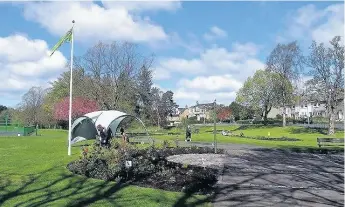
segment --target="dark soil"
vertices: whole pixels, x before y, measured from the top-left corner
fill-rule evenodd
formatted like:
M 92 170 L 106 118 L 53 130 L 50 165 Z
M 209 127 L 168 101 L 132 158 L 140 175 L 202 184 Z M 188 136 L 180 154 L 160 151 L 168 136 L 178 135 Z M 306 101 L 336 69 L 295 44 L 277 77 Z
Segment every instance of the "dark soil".
M 189 148 L 171 148 L 159 149 L 151 148 L 142 150 L 134 149 L 128 149 L 121 151 L 123 149 L 110 149 L 97 151 L 97 150 L 85 157 L 67 164 L 67 169 L 76 174 L 83 175 L 87 177 L 132 184 L 140 186 L 160 189 L 172 191 L 180 191 L 204 194 L 208 194 L 213 192 L 213 186 L 216 184 L 219 170 L 205 167 L 175 163 L 167 161 L 167 156 L 182 154 L 202 154 L 213 153 L 213 148 L 204 148 L 193 147 Z M 118 152 L 117 156 L 121 156 L 115 164 L 113 154 Z M 125 167 L 125 161 L 132 161 L 132 167 Z

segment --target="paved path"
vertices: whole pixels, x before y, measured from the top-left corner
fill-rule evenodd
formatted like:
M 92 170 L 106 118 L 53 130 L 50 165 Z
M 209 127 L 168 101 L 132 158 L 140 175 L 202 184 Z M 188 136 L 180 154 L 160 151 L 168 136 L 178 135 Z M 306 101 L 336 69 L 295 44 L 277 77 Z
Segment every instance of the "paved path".
M 242 150 L 257 149 L 261 149 L 265 147 L 260 146 L 251 145 L 241 144 L 222 143 L 217 143 L 217 148 L 221 149 L 232 150 Z M 205 147 L 209 147 L 213 148 L 213 143 L 211 142 L 197 142 L 191 141 L 193 142 L 178 141 L 180 147 L 181 146 L 192 146 Z
M 257 146 L 237 144 L 218 144 L 218 148 L 222 148 L 226 150 L 227 156 L 223 157 L 221 162 L 214 158 L 214 164 L 222 167 L 221 173 L 217 185 L 217 192 L 213 200 L 214 207 L 243 206 L 310 206 L 314 207 L 321 206 L 344 206 L 344 158 L 342 154 L 324 155 L 319 154 L 297 153 L 270 148 L 265 148 Z M 180 146 L 206 146 L 213 147 L 212 143 L 190 142 L 179 142 Z M 200 162 L 200 158 L 197 154 L 194 159 L 196 163 Z M 188 156 L 191 160 L 193 156 Z M 193 163 L 193 160 L 188 161 Z
M 295 153 L 271 149 L 247 149 L 237 146 L 233 146 L 227 151 L 229 156 L 225 160 L 223 171 L 217 184 L 218 191 L 213 201 L 214 206 L 290 206 L 344 206 L 344 160 L 343 155 L 317 155 L 301 153 Z

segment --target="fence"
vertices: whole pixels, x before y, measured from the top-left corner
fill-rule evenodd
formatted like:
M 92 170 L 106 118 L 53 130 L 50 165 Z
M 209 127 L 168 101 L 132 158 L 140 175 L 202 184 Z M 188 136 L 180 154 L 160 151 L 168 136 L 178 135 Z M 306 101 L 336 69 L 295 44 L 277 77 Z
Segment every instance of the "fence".
M 0 122 L 0 136 L 19 136 L 17 135 L 24 136 L 28 136 L 35 132 L 35 127 L 33 126 L 23 126 L 19 124 L 15 123 L 12 123 Z

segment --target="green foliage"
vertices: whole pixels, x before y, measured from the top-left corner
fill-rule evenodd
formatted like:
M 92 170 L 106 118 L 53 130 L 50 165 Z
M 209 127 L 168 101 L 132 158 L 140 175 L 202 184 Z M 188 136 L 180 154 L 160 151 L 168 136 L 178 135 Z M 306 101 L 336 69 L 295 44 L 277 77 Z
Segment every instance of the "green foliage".
M 229 107 L 231 109 L 232 113 L 233 116 L 235 121 L 247 119 L 252 119 L 255 114 L 255 112 L 251 107 L 240 105 L 240 104 L 236 102 L 232 102 Z
M 243 86 L 237 93 L 236 102 L 249 108 L 255 113 L 260 116 L 263 116 L 265 121 L 267 119 L 267 115 L 272 107 L 277 107 L 279 102 L 279 92 L 276 87 L 277 81 L 279 81 L 279 77 L 276 73 L 265 70 L 257 70 L 253 76 L 248 78 L 245 82 Z

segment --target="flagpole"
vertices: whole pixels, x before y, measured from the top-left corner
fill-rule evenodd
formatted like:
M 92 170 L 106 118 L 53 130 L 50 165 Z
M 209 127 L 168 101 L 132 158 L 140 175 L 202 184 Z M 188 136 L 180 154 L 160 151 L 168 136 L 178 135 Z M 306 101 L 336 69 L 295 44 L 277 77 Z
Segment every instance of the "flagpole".
M 72 128 L 72 95 L 73 77 L 73 73 L 72 75 L 73 69 L 73 62 L 74 38 L 74 25 L 75 21 L 74 20 L 72 21 L 73 27 L 72 25 L 71 42 L 71 53 L 70 70 L 70 87 L 69 104 L 69 123 L 68 140 L 68 154 L 70 157 L 71 153 L 71 145 L 72 131 L 71 126 Z

